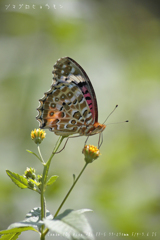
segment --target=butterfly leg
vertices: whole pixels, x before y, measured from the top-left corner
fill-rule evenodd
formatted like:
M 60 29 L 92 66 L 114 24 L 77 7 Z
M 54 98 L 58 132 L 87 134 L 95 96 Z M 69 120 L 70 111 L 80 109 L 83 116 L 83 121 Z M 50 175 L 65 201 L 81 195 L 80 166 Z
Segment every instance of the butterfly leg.
M 63 147 L 60 151 L 53 153 L 56 154 L 57 154 L 64 150 L 65 147 L 70 137 L 67 137 L 67 139 Z
M 102 132 L 100 133 L 99 134 L 98 147 L 99 150 L 103 142 L 103 133 Z
M 88 135 L 85 141 L 84 146 L 84 148 L 88 140 L 89 136 Z
M 63 149 L 64 151 L 64 147 L 65 148 L 67 143 L 70 138 L 73 138 L 80 137 L 80 135 L 77 136 L 67 137 L 67 139 L 62 149 L 59 151 L 54 154 L 56 154 L 60 153 Z

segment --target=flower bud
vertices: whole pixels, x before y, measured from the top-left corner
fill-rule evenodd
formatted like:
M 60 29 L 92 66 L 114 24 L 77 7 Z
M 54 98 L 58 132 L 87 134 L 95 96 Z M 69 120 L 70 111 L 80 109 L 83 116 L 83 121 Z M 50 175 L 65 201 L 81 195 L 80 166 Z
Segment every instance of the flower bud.
M 46 135 L 45 131 L 40 129 L 33 129 L 35 130 L 31 131 L 31 136 L 32 140 L 35 140 L 33 141 L 37 144 L 40 144 L 45 137 Z
M 34 168 L 28 168 L 28 166 L 25 172 L 24 171 L 24 175 L 28 180 L 29 178 L 35 180 L 36 177 L 35 170 Z
M 42 175 L 37 175 L 37 181 L 40 183 L 42 183 Z
M 92 145 L 85 145 L 85 146 L 82 152 L 84 154 L 86 163 L 90 163 L 97 159 L 99 157 L 100 153 L 99 149 L 96 147 Z
M 35 184 L 29 180 L 28 179 L 28 184 L 31 189 L 34 189 Z

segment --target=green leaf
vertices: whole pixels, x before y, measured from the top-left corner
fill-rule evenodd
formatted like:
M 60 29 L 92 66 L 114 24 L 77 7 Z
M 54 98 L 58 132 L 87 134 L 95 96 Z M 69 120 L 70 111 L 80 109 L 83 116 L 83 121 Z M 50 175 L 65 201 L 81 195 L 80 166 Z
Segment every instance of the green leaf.
M 57 175 L 53 175 L 55 176 L 51 176 L 51 177 L 47 182 L 47 186 L 51 185 L 55 182 L 58 177 Z
M 75 174 L 73 174 L 73 183 L 74 183 L 76 178 Z
M 8 170 L 6 170 L 7 174 L 16 185 L 22 189 L 27 188 L 28 188 L 28 183 L 27 179 L 23 176 L 16 173 L 14 173 Z
M 0 239 L 5 240 L 16 240 L 21 233 L 21 232 L 30 230 L 35 231 L 39 233 L 39 231 L 35 228 L 37 228 L 41 227 L 44 223 L 41 220 L 41 209 L 40 207 L 32 209 L 28 214 L 27 214 L 25 219 L 23 221 L 14 223 L 9 226 L 7 230 L 0 231 L 0 235 L 3 235 Z M 46 214 L 46 219 L 49 220 L 53 219 L 53 217 L 47 209 Z
M 12 234 L 6 234 L 2 235 L 0 239 L 3 240 L 14 240 L 18 239 L 18 238 L 21 233 L 14 233 Z
M 81 210 L 74 211 L 72 210 L 67 210 L 52 220 L 50 220 L 44 219 L 45 226 L 50 230 L 50 231 L 55 232 L 69 239 L 86 240 L 93 240 L 94 238 L 91 227 L 90 226 L 86 218 L 83 214 L 85 212 L 90 211 L 92 210 L 87 209 L 83 209 Z
M 16 240 L 21 233 L 21 232 L 30 230 L 38 232 L 35 228 L 28 226 L 25 226 L 21 227 L 16 227 L 10 228 L 9 226 L 9 229 L 1 231 L 0 230 L 0 235 L 4 235 L 0 237 L 2 238 L 0 239 L 5 240 Z
M 33 208 L 28 214 L 27 212 L 26 218 L 20 223 L 27 223 L 31 225 L 38 226 L 38 227 L 42 225 L 44 223 L 41 220 L 41 209 L 40 207 L 37 207 Z M 50 220 L 53 219 L 53 215 L 47 210 L 46 211 L 46 219 Z
M 42 162 L 41 158 L 35 153 L 29 150 L 25 150 L 28 152 L 34 155 Z
M 27 213 L 26 217 L 23 221 L 14 223 L 9 226 L 9 229 L 17 228 L 22 227 L 26 227 L 24 226 L 30 227 L 28 226 L 33 227 L 35 228 L 33 229 L 41 227 L 42 224 L 43 226 L 43 222 L 41 220 L 41 208 L 39 207 L 35 207 L 37 208 L 33 208 L 29 213 Z M 46 219 L 50 220 L 54 218 L 53 217 L 47 209 L 46 211 Z
M 15 227 L 11 228 L 9 228 L 13 225 L 10 225 L 8 229 L 6 230 L 4 230 L 0 231 L 0 235 L 5 234 L 12 234 L 19 233 L 25 231 L 32 230 L 37 232 L 38 231 L 34 228 L 29 226 L 25 227 L 27 226 L 23 227 L 17 227 L 13 228 Z
M 30 179 L 28 180 L 37 186 L 41 185 L 40 184 L 40 183 L 32 179 Z

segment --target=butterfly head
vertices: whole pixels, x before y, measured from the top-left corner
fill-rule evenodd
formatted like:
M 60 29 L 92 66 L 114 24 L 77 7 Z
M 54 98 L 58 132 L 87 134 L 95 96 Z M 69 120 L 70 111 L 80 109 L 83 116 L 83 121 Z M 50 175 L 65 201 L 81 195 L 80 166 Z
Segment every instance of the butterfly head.
M 106 127 L 106 125 L 98 123 L 99 122 L 95 122 L 94 125 L 94 126 L 93 130 L 91 130 L 89 135 L 93 135 L 103 132 Z

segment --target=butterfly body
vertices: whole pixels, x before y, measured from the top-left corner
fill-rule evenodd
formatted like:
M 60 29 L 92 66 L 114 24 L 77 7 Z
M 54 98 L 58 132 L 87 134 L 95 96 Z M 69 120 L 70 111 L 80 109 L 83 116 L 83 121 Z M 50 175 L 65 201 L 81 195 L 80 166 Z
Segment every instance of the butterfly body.
M 68 57 L 65 57 L 58 60 L 54 66 L 53 75 L 54 73 L 53 82 L 50 90 L 45 93 L 44 97 L 40 99 L 40 105 L 38 108 L 39 114 L 36 118 L 40 123 L 40 128 L 47 128 L 54 132 L 57 135 L 64 136 L 68 136 L 73 134 L 77 134 L 87 136 L 93 135 L 101 132 L 107 127 L 103 124 L 98 123 L 98 110 L 96 98 L 94 90 L 90 81 L 87 75 L 83 69 L 72 59 Z

